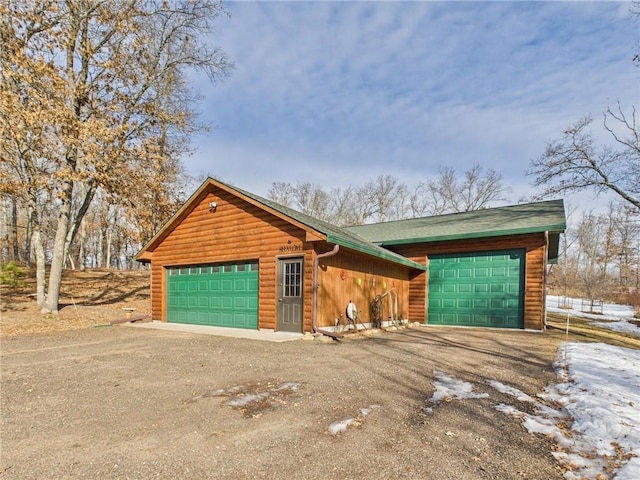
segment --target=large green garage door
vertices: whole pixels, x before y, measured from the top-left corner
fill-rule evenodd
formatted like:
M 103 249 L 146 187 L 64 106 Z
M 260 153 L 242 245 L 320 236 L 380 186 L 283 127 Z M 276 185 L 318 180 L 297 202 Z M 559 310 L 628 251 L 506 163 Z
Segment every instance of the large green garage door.
M 244 262 L 242 263 L 207 265 L 184 267 L 172 267 L 167 269 L 167 322 L 255 329 L 258 329 L 258 262 Z
M 434 325 L 478 326 L 486 327 L 523 328 L 525 250 L 510 250 L 506 251 L 479 252 L 441 255 L 429 255 L 428 323 Z

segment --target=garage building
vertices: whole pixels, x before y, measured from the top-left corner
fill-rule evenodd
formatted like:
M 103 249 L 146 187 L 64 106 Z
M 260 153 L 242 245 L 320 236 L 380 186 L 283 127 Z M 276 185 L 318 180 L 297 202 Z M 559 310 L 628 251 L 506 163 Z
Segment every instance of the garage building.
M 426 266 L 367 241 L 357 235 L 214 179 L 207 179 L 185 204 L 139 252 L 135 259 L 151 264 L 151 287 L 152 319 L 163 321 L 249 329 L 268 329 L 280 331 L 305 332 L 346 324 L 346 308 L 350 302 L 357 306 L 360 323 L 368 322 L 369 302 L 379 295 L 393 297 L 393 303 L 383 302 L 383 317 L 407 318 L 409 309 L 409 284 L 416 278 L 425 276 Z
M 560 235 L 566 227 L 564 205 L 561 199 L 459 213 L 353 227 L 347 230 L 358 234 L 370 241 L 422 264 L 428 265 L 429 275 L 416 279 L 412 286 L 411 317 L 436 325 L 476 326 L 506 328 L 521 328 L 539 330 L 544 329 L 546 273 L 548 264 L 557 262 Z M 421 296 L 426 289 L 427 296 Z
M 426 324 L 531 329 L 544 329 L 544 293 L 547 263 L 557 260 L 559 235 L 565 228 L 564 205 L 560 200 L 346 228 L 340 228 L 209 177 L 185 204 L 139 252 L 136 260 L 151 264 L 151 288 L 152 318 L 160 321 L 241 328 L 301 332 L 328 330 L 347 322 L 345 308 L 350 302 L 357 306 L 359 322 L 366 324 L 377 318 L 384 320 L 406 319 Z

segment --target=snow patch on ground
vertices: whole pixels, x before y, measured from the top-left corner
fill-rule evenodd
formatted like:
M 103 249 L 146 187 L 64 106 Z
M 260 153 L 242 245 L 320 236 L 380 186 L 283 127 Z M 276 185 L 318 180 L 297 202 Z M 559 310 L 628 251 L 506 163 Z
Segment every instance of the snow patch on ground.
M 570 343 L 567 347 L 567 377 L 566 381 L 548 389 L 543 398 L 560 403 L 573 419 L 572 432 L 576 433 L 588 448 L 602 458 L 618 459 L 622 464 L 628 457 L 629 461 L 617 472 L 616 479 L 640 479 L 640 351 L 600 343 L 594 344 Z M 559 368 L 565 368 L 561 359 L 558 363 Z
M 367 407 L 360 408 L 358 417 L 350 417 L 340 420 L 334 422 L 329 425 L 328 429 L 328 433 L 333 436 L 337 435 L 346 431 L 349 427 L 354 426 L 358 426 L 362 424 L 367 416 L 374 410 L 380 408 L 380 405 L 374 404 Z
M 520 390 L 510 386 L 508 386 L 498 381 L 493 380 L 489 380 L 487 383 L 497 390 L 502 393 L 508 394 L 514 397 L 518 400 L 528 402 L 534 402 L 534 399 Z
M 640 328 L 629 320 L 621 320 L 619 321 L 608 321 L 594 322 L 593 325 L 615 331 L 620 332 L 628 333 L 635 336 L 640 336 Z
M 437 380 L 434 384 L 435 391 L 429 401 L 430 404 L 434 405 L 444 401 L 450 401 L 456 399 L 466 399 L 485 398 L 490 395 L 486 393 L 479 393 L 473 392 L 474 385 L 439 371 L 435 371 L 434 374 Z M 432 407 L 426 407 L 422 410 L 426 413 L 432 413 Z
M 205 398 L 216 397 L 230 397 L 226 404 L 231 407 L 242 411 L 246 416 L 257 417 L 261 416 L 266 410 L 284 405 L 289 397 L 297 393 L 301 387 L 301 383 L 292 381 L 277 383 L 270 381 L 264 382 L 249 382 L 223 389 L 218 389 L 194 396 L 185 402 L 191 403 Z
M 559 383 L 546 387 L 544 392 L 533 397 L 513 387 L 494 380 L 486 380 L 487 384 L 499 392 L 508 395 L 516 401 L 529 404 L 533 413 L 524 412 L 513 405 L 502 403 L 495 405 L 496 410 L 519 419 L 529 433 L 546 435 L 554 439 L 559 448 L 553 455 L 566 470 L 564 477 L 569 480 L 609 478 L 619 480 L 640 480 L 640 351 L 606 344 L 569 343 L 559 347 L 557 365 Z M 433 406 L 422 410 L 431 414 L 435 405 L 444 400 L 485 397 L 489 394 L 473 393 L 473 384 L 436 371 L 436 390 L 429 403 Z
M 635 336 L 640 336 L 640 327 L 631 322 L 639 320 L 634 317 L 634 308 L 629 305 L 622 305 L 607 303 L 603 303 L 602 308 L 602 314 L 587 313 L 580 310 L 582 303 L 582 299 L 568 298 L 552 295 L 548 295 L 546 302 L 547 311 L 555 313 L 593 320 L 596 320 L 593 325 L 615 331 L 627 333 L 631 334 Z M 567 306 L 571 308 L 560 308 Z
M 640 479 L 640 392 L 640 351 L 603 344 L 590 344 L 572 343 L 561 347 L 557 365 L 561 383 L 548 387 L 539 397 L 548 403 L 558 405 L 555 409 L 511 387 L 492 381 L 487 382 L 501 392 L 533 405 L 536 413 L 532 415 L 520 411 L 512 406 L 503 404 L 495 406 L 499 411 L 521 419 L 528 432 L 552 436 L 563 451 L 553 453 L 554 457 L 569 470 L 565 474 L 566 479 L 598 478 L 599 474 L 609 479 L 607 471 L 618 469 L 614 477 L 619 480 Z
M 329 435 L 336 435 L 345 431 L 346 431 L 349 426 L 356 422 L 356 418 L 348 418 L 343 420 L 337 421 L 329 425 L 328 429 Z

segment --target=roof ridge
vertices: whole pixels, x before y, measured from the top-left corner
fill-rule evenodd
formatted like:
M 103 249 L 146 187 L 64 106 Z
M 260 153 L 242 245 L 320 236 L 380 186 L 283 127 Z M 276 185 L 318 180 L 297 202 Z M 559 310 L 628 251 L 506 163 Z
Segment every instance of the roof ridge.
M 358 233 L 370 241 L 384 246 L 417 243 L 423 243 L 485 237 L 490 237 L 547 232 L 560 232 L 566 230 L 566 218 L 563 199 L 540 201 L 451 214 L 423 217 L 387 222 L 383 222 L 347 227 L 351 232 Z
M 384 221 L 364 224 L 350 225 L 342 228 L 352 229 L 353 228 L 380 225 L 384 225 L 394 223 L 399 223 L 418 220 L 436 218 L 449 217 L 459 215 L 477 214 L 482 212 L 493 211 L 503 209 L 508 209 L 526 206 L 536 205 L 548 203 L 558 203 L 563 202 L 563 199 L 550 199 L 552 200 L 547 200 L 506 205 L 499 206 L 461 212 L 452 212 L 435 215 L 431 215 Z

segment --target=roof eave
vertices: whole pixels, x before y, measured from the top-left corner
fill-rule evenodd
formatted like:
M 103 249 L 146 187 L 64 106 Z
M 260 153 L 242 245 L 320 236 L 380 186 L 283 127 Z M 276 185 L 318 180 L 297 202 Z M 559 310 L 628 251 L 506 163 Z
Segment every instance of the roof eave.
M 386 251 L 381 248 L 366 248 L 354 242 L 351 242 L 341 237 L 331 235 L 327 235 L 327 242 L 337 244 L 343 247 L 373 256 L 387 261 L 405 266 L 417 270 L 425 271 L 429 268 L 425 266 L 389 251 Z M 376 246 L 372 242 L 372 246 Z
M 326 239 L 326 234 L 317 230 L 270 207 L 221 182 L 209 177 L 189 198 L 178 211 L 167 220 L 160 229 L 140 250 L 134 257 L 135 260 L 141 262 L 150 262 L 149 255 L 166 235 L 181 221 L 182 217 L 196 202 L 196 200 L 200 195 L 205 193 L 208 187 L 214 186 L 243 200 L 282 219 L 283 219 L 307 232 L 310 239 Z

